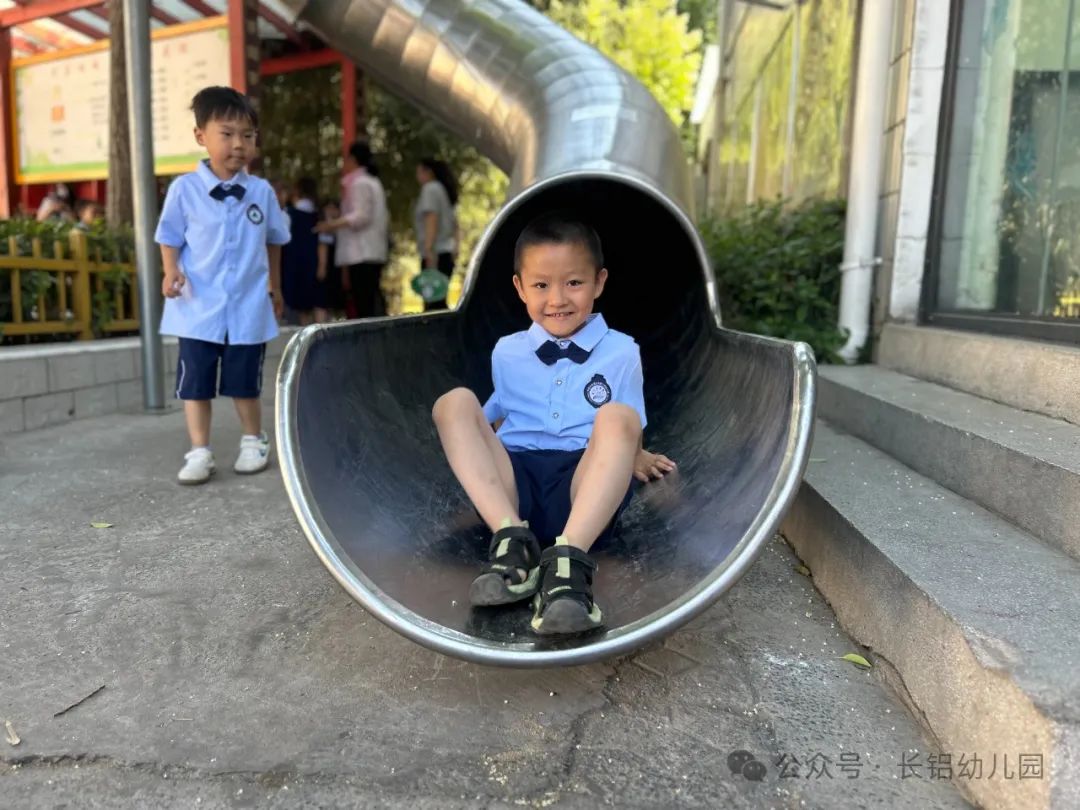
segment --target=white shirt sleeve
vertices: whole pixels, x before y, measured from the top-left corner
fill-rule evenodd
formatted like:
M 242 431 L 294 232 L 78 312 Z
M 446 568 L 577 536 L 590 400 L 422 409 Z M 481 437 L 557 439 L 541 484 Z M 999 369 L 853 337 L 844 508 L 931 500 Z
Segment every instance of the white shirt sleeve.
M 181 199 L 181 192 L 182 180 L 178 177 L 168 187 L 160 218 L 155 235 L 155 240 L 158 244 L 178 248 L 182 247 L 185 243 L 186 224 Z
M 369 184 L 359 179 L 354 179 L 347 190 L 350 203 L 350 210 L 344 216 L 350 227 L 356 230 L 360 230 L 366 227 L 373 221 L 376 202 L 374 191 Z
M 497 370 L 496 352 L 493 352 L 491 361 L 492 367 L 493 392 L 483 406 L 484 416 L 490 425 L 501 419 L 505 419 L 507 414 L 499 399 L 499 394 L 500 388 Z
M 632 354 L 627 355 L 627 361 L 619 378 L 616 390 L 613 394 L 613 400 L 628 405 L 638 412 L 643 430 L 647 424 L 644 400 L 643 385 L 643 373 L 640 355 L 640 349 L 634 344 Z
M 280 206 L 271 186 L 267 183 L 265 187 L 269 190 L 267 206 L 268 210 L 266 236 L 267 245 L 283 245 L 288 243 L 291 239 L 289 218 Z
M 434 212 L 436 213 L 440 210 L 439 189 L 436 183 L 429 182 L 422 187 L 417 205 L 417 210 L 422 213 Z

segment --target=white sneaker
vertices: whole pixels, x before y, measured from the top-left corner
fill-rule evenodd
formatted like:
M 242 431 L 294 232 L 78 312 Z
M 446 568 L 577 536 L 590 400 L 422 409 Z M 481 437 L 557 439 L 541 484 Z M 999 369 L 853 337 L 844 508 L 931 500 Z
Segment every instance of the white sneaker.
M 239 474 L 254 474 L 263 470 L 268 466 L 269 448 L 269 440 L 264 432 L 258 436 L 243 436 L 240 443 L 240 451 L 234 466 L 234 471 Z
M 193 449 L 184 455 L 185 463 L 178 475 L 179 484 L 194 485 L 205 483 L 215 471 L 215 464 L 213 455 L 209 448 L 202 447 Z

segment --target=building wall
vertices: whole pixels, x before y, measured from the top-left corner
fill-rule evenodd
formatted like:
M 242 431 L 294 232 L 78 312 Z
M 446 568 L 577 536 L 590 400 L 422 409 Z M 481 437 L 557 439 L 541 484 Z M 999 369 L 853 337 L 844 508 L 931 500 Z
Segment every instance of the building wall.
M 794 49 L 793 11 L 777 12 L 729 0 L 718 3 L 722 49 L 720 76 L 713 110 L 704 120 L 713 124 L 699 143 L 712 145 L 698 153 L 698 165 L 705 175 L 699 187 L 707 210 L 721 213 L 759 199 L 845 195 L 848 172 L 864 169 L 845 166 L 850 147 L 849 127 L 857 52 L 858 0 L 806 0 L 800 8 L 800 48 Z M 917 321 L 925 266 L 950 16 L 949 0 L 894 0 L 895 8 L 886 117 L 882 127 L 883 147 L 877 249 L 881 262 L 875 276 L 872 332 L 877 335 L 886 321 Z M 794 141 L 790 150 L 784 136 L 791 106 L 787 103 L 794 52 L 798 58 Z M 783 185 L 784 163 L 789 163 L 787 187 Z
M 904 139 L 907 126 L 910 74 L 917 0 L 897 0 L 893 28 L 889 74 L 889 95 L 886 105 L 878 226 L 877 254 L 882 262 L 876 272 L 873 312 L 873 334 L 878 335 L 889 310 L 890 291 L 897 251 L 897 234 L 902 181 L 904 173 Z
M 949 23 L 949 3 L 939 0 L 897 0 L 890 73 L 890 89 L 885 125 L 881 201 L 879 209 L 878 249 L 882 262 L 876 277 L 873 324 L 876 335 L 886 320 L 913 321 L 917 319 L 926 254 Z

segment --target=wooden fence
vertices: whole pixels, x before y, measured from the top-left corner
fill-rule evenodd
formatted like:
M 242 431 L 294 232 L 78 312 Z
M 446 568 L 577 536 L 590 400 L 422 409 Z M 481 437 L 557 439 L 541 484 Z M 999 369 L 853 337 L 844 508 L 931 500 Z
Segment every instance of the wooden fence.
M 1054 316 L 1062 318 L 1080 318 L 1080 279 L 1074 279 L 1065 289 L 1059 297 L 1054 312 Z
M 0 255 L 0 336 L 74 334 L 78 340 L 94 339 L 95 335 L 139 330 L 137 280 L 134 264 L 103 261 L 98 249 L 91 250 L 85 233 L 73 228 L 68 240 L 56 240 L 46 245 L 41 239 L 12 236 L 7 239 L 7 255 Z

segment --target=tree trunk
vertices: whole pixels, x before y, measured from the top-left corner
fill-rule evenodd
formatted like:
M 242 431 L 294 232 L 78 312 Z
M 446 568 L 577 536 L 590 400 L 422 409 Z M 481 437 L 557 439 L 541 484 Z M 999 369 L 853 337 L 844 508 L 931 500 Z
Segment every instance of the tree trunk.
M 110 62 L 109 129 L 109 154 L 106 208 L 107 223 L 112 227 L 131 224 L 133 220 L 133 204 L 131 178 L 131 150 L 129 129 L 123 22 L 123 3 L 119 0 L 112 0 L 108 4 L 109 14 Z

